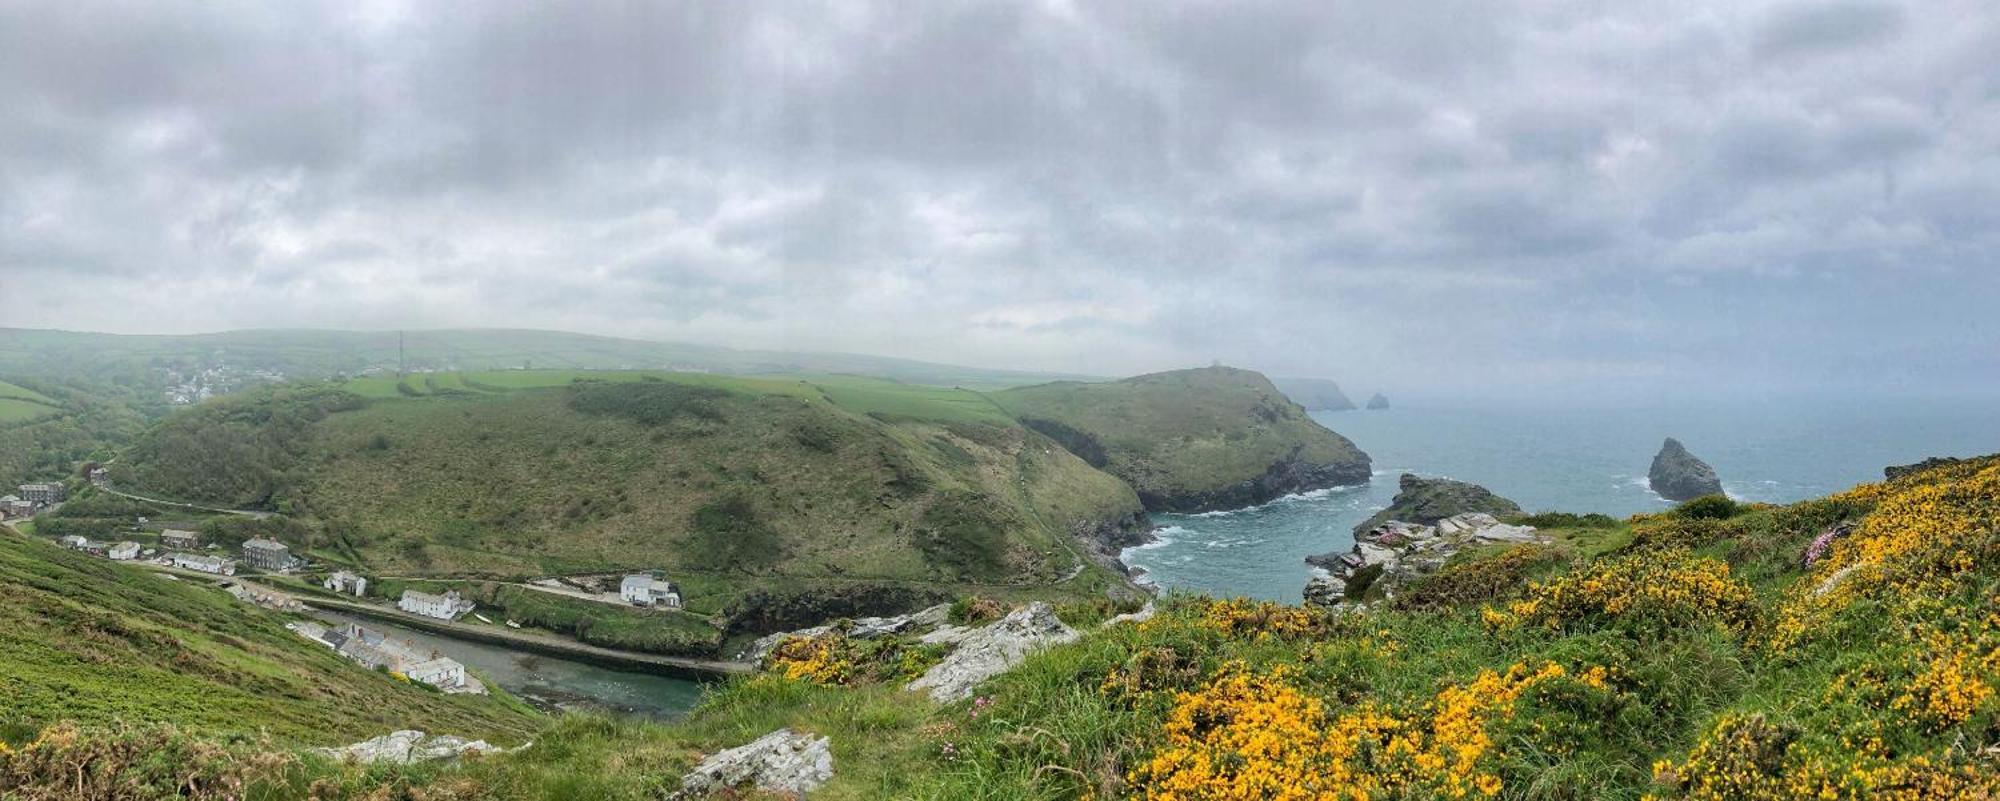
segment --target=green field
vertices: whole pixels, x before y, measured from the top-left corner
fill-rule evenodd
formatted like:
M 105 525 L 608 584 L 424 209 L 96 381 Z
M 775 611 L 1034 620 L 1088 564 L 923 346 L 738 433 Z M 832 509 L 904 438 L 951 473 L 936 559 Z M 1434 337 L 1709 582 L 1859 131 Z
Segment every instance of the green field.
M 6 398 L 23 400 L 47 406 L 60 406 L 57 401 L 37 392 L 0 380 L 0 398 Z
M 57 407 L 31 401 L 8 397 L 0 397 L 0 424 L 31 421 L 59 413 L 62 411 Z

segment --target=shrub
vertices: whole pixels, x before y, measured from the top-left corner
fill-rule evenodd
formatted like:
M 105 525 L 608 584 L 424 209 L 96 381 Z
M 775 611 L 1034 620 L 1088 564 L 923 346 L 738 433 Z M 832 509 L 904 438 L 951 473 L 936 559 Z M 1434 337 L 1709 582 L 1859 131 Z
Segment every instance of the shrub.
M 1554 548 L 1537 545 L 1517 545 L 1490 557 L 1452 563 L 1406 590 L 1396 599 L 1395 608 L 1406 610 L 1438 609 L 1491 601 L 1524 589 L 1527 576 L 1533 571 L 1565 561 L 1564 555 Z
M 751 573 L 775 563 L 782 555 L 783 541 L 776 529 L 767 522 L 747 494 L 739 491 L 730 493 L 698 507 L 691 518 L 693 561 L 711 570 L 725 571 L 732 570 Z
M 1685 502 L 1674 508 L 1672 512 L 1675 516 L 1696 519 L 1711 519 L 1718 520 L 1733 517 L 1741 511 L 1741 507 L 1734 501 L 1722 494 L 1711 494 L 1698 497 Z
M 949 610 L 948 616 L 951 621 L 963 625 L 981 623 L 997 619 L 1005 613 L 1004 607 L 997 601 L 975 595 L 968 595 L 954 600 Z
M 1564 512 L 1542 512 L 1514 519 L 1517 524 L 1540 528 L 1611 528 L 1618 526 L 1618 520 L 1600 513 L 1577 514 Z

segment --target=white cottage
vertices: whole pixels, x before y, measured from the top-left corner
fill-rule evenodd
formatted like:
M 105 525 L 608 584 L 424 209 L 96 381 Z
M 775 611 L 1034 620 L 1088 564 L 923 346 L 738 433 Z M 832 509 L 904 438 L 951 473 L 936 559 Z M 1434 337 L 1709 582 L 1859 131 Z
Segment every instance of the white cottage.
M 470 612 L 476 607 L 474 603 L 461 597 L 455 590 L 450 590 L 440 595 L 405 589 L 398 603 L 398 608 L 406 612 L 447 620 L 452 620 Z
M 322 584 L 323 588 L 336 593 L 349 594 L 359 597 L 366 594 L 367 579 L 350 571 L 343 570 L 334 572 Z
M 625 576 L 621 582 L 621 598 L 627 602 L 637 606 L 658 606 L 678 610 L 682 605 L 681 597 L 668 580 L 648 574 L 634 574 Z
M 465 667 L 451 658 L 437 657 L 431 659 L 404 666 L 403 674 L 413 681 L 421 682 L 445 689 L 459 688 L 465 685 L 466 681 Z
M 121 561 L 134 560 L 139 556 L 140 547 L 138 543 L 130 541 L 122 541 L 108 547 L 107 554 L 109 559 Z

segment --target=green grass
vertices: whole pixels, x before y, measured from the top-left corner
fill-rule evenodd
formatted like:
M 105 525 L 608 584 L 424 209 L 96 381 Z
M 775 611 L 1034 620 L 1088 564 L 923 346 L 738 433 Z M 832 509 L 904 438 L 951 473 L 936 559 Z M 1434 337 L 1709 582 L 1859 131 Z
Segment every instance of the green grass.
M 60 414 L 60 408 L 33 401 L 9 397 L 0 397 L 0 424 L 25 422 Z
M 0 398 L 8 398 L 22 400 L 46 406 L 61 406 L 58 401 L 40 393 L 0 380 Z
M 318 744 L 351 741 L 398 728 L 418 728 L 519 742 L 542 725 L 539 716 L 509 697 L 449 696 L 363 668 L 282 628 L 285 617 L 236 602 L 221 591 L 191 580 L 173 581 L 140 569 L 61 549 L 51 544 L 0 532 L 0 697 L 0 741 L 23 742 L 23 732 L 62 719 L 94 725 L 166 722 L 203 735 L 269 733 L 295 743 Z

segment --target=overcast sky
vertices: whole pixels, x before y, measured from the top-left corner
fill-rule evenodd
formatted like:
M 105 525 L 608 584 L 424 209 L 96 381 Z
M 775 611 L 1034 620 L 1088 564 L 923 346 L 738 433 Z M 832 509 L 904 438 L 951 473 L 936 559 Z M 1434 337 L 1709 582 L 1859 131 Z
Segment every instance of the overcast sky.
M 3 3 L 0 18 L 0 325 L 131 332 L 191 332 L 253 327 L 534 327 L 756 347 L 858 351 L 990 366 L 1119 374 L 1220 361 L 1406 394 L 1673 392 L 1714 384 L 1751 392 L 1889 387 L 2000 390 L 2000 17 L 1991 0 L 1793 3 L 1216 2 L 787 3 Z

